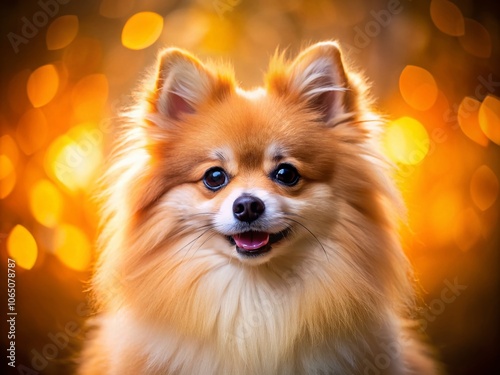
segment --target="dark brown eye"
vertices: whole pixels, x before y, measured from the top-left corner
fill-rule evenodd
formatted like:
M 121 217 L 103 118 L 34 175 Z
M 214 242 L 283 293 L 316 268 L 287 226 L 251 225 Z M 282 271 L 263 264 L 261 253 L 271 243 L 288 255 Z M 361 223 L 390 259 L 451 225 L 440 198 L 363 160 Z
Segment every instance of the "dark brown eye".
M 221 188 L 227 184 L 229 180 L 227 173 L 223 169 L 219 167 L 215 167 L 208 169 L 205 173 L 203 177 L 203 182 L 206 187 L 211 190 L 215 191 Z
M 289 164 L 280 164 L 271 175 L 274 180 L 279 183 L 288 186 L 294 186 L 299 181 L 300 177 L 299 173 L 295 167 Z

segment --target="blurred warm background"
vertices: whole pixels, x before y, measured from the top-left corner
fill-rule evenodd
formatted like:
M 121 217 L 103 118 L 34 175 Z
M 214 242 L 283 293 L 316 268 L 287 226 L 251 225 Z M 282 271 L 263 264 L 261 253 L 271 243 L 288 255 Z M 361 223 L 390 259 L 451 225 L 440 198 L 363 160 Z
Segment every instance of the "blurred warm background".
M 402 234 L 405 248 L 414 265 L 423 291 L 423 306 L 418 315 L 423 329 L 438 349 L 450 374 L 499 374 L 498 321 L 499 258 L 500 92 L 500 15 L 495 1 L 399 0 L 317 0 L 266 1 L 262 0 L 52 0 L 24 1 L 4 0 L 0 6 L 2 34 L 0 120 L 0 247 L 3 281 L 7 274 L 7 257 L 15 258 L 17 277 L 16 374 L 70 374 L 70 358 L 78 349 L 78 333 L 90 311 L 84 291 L 93 259 L 97 218 L 95 205 L 89 199 L 105 158 L 114 114 L 129 101 L 129 95 L 161 47 L 174 45 L 186 48 L 201 57 L 232 61 L 243 88 L 260 84 L 270 56 L 278 46 L 287 47 L 292 55 L 308 43 L 325 39 L 339 39 L 348 60 L 370 78 L 379 109 L 390 117 L 384 148 L 391 159 L 401 167 L 397 177 L 408 207 L 408 223 Z M 1 288 L 2 306 L 7 306 L 6 286 Z M 3 350 L 8 348 L 6 334 L 1 336 Z M 2 372 L 8 367 L 2 359 Z

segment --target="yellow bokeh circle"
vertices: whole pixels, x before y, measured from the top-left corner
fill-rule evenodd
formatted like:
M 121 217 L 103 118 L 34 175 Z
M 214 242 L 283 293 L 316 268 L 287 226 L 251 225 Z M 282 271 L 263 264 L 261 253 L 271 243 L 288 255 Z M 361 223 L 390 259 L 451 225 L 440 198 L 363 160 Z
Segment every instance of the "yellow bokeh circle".
M 32 268 L 36 262 L 38 251 L 37 243 L 31 233 L 22 225 L 16 225 L 11 231 L 7 239 L 7 248 L 9 256 L 15 260 L 17 265 L 28 270 Z
M 427 131 L 421 123 L 415 119 L 410 117 L 402 117 L 389 124 L 384 135 L 383 144 L 386 155 L 393 161 L 397 163 L 401 163 L 409 165 L 415 165 L 421 162 L 425 157 L 429 151 L 430 143 L 429 137 Z
M 85 233 L 77 227 L 69 224 L 62 224 L 56 228 L 54 242 L 55 254 L 63 264 L 70 268 L 79 271 L 84 271 L 89 267 L 91 256 L 91 245 Z
M 63 200 L 60 192 L 55 185 L 48 180 L 42 179 L 35 183 L 32 187 L 29 193 L 29 201 L 32 214 L 39 223 L 47 227 L 52 228 L 56 226 L 59 222 L 61 217 L 63 206 Z
M 152 45 L 159 37 L 163 29 L 163 18 L 155 12 L 139 12 L 130 17 L 125 24 L 123 28 L 121 38 L 123 46 L 133 50 L 138 50 L 146 48 Z

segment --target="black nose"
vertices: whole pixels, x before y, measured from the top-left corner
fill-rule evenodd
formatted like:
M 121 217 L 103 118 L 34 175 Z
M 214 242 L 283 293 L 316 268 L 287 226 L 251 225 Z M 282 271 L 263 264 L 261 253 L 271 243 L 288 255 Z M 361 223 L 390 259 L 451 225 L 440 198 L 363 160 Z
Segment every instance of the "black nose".
M 246 222 L 250 222 L 254 221 L 260 217 L 265 210 L 265 206 L 264 202 L 260 199 L 256 197 L 249 195 L 242 195 L 235 200 L 233 204 L 233 211 L 234 217 L 240 221 Z

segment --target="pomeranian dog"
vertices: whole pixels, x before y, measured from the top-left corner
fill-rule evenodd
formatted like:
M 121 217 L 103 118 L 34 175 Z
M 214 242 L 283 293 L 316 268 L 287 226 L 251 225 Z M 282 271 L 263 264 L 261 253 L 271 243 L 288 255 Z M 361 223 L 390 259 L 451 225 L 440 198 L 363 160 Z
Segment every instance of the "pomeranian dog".
M 363 79 L 345 66 L 337 43 L 328 41 L 312 45 L 291 61 L 278 54 L 272 59 L 263 88 L 246 91 L 237 86 L 229 67 L 203 63 L 186 51 L 170 47 L 159 55 L 157 67 L 117 134 L 115 152 L 105 178 L 103 227 L 100 242 L 100 253 L 93 285 L 99 312 L 93 320 L 94 328 L 82 355 L 78 374 L 253 375 L 296 374 L 436 374 L 438 369 L 410 323 L 415 301 L 411 270 L 399 243 L 397 230 L 402 205 L 391 178 L 391 167 L 382 155 L 377 141 L 384 121 L 371 111 Z

